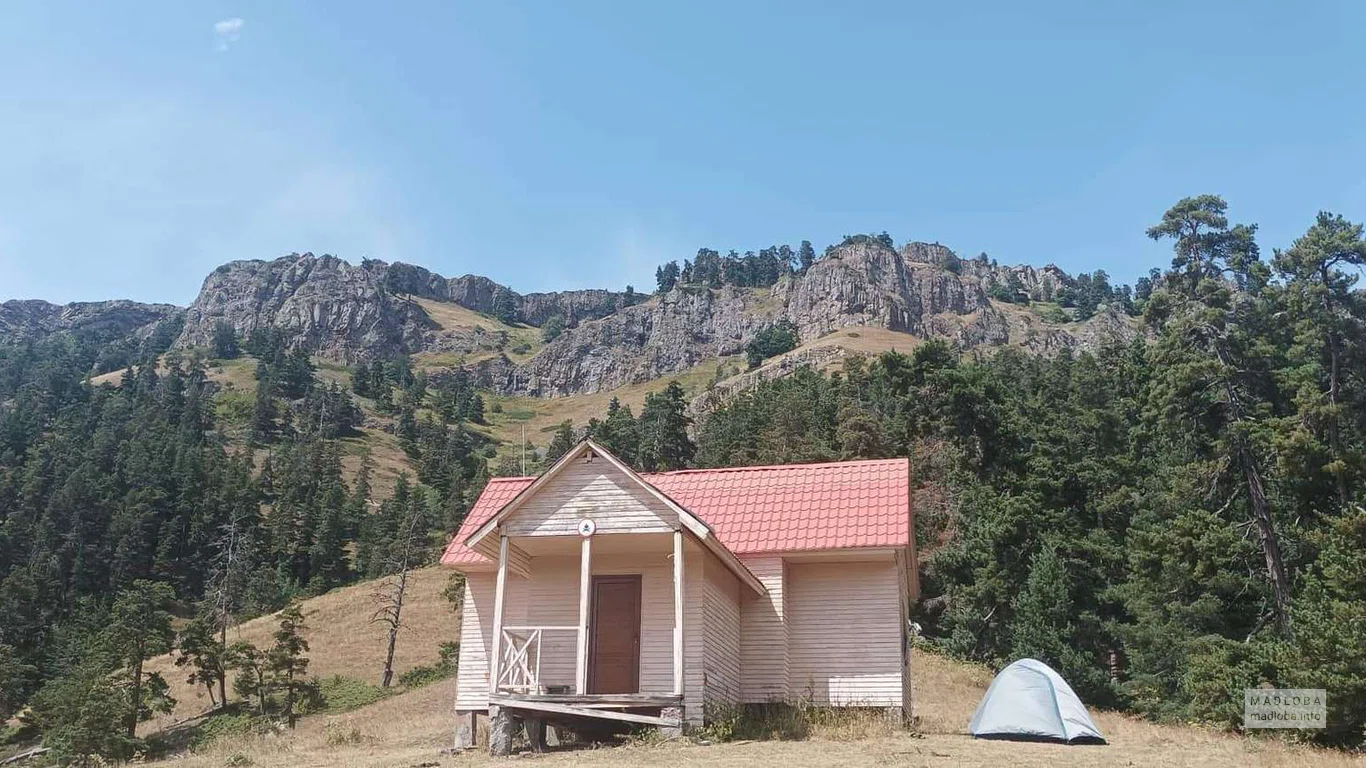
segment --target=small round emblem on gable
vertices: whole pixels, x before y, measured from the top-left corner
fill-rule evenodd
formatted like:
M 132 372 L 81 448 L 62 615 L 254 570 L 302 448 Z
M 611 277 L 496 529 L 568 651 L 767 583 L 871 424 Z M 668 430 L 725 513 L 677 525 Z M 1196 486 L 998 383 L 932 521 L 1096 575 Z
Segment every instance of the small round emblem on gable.
M 591 519 L 581 519 L 578 524 L 578 531 L 581 536 L 586 538 L 592 536 L 596 530 L 596 523 Z

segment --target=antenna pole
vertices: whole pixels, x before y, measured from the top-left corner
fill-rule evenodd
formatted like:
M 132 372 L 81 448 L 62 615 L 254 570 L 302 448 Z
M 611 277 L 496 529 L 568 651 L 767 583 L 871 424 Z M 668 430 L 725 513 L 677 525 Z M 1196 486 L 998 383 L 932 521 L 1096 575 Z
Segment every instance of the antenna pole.
M 522 425 L 521 462 L 521 472 L 522 476 L 526 476 L 526 430 L 525 425 Z

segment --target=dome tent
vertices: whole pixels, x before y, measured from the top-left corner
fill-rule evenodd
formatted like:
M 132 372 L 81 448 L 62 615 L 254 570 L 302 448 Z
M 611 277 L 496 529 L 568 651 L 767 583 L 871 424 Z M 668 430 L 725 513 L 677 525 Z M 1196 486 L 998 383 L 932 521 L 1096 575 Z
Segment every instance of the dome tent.
M 1105 744 L 1104 739 L 1081 701 L 1063 678 L 1048 665 L 1034 659 L 1022 659 L 1009 665 L 995 677 L 969 725 L 970 732 L 974 737 L 1021 740 L 1056 741 L 1072 744 Z

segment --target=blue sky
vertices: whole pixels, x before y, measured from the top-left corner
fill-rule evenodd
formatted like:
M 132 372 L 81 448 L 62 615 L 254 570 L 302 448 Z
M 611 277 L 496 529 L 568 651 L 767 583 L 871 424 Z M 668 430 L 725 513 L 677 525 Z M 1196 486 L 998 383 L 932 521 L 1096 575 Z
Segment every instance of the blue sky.
M 7 2 L 0 18 L 0 71 L 7 73 L 0 108 L 0 297 L 70 301 L 121 297 L 186 304 L 218 263 L 301 251 L 414 262 L 448 275 L 482 273 L 524 292 L 588 286 L 651 288 L 656 263 L 690 256 L 700 246 L 742 250 L 810 238 L 820 248 L 847 233 L 887 230 L 898 240 L 938 240 L 969 256 L 984 250 L 1003 262 L 1056 263 L 1069 270 L 1103 268 L 1125 282 L 1168 260 L 1166 246 L 1147 242 L 1142 231 L 1179 197 L 1210 191 L 1227 197 L 1234 219 L 1259 223 L 1264 251 L 1290 243 L 1322 208 L 1366 219 L 1366 70 L 1359 43 L 1366 3 L 1049 3 L 618 2 L 374 3 L 197 2 Z

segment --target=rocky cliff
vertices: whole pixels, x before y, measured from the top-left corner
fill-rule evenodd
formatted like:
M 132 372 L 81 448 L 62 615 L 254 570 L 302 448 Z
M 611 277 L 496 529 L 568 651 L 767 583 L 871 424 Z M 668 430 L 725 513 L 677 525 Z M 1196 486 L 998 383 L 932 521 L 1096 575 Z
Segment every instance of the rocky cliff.
M 960 349 L 1016 343 L 1041 353 L 1054 353 L 1064 348 L 1093 347 L 1110 338 L 1131 338 L 1138 332 L 1132 320 L 1107 309 L 1084 323 L 1050 324 L 1021 307 L 992 301 L 986 293 L 994 281 L 1006 279 L 1000 269 L 951 271 L 943 265 L 953 253 L 943 246 L 912 243 L 899 252 L 876 242 L 857 242 L 834 249 L 802 275 L 788 275 L 767 289 L 676 287 L 665 295 L 569 330 L 524 365 L 498 364 L 481 369 L 485 382 L 505 392 L 543 397 L 597 392 L 678 373 L 716 357 L 739 354 L 755 332 L 783 317 L 796 326 L 805 344 L 845 327 L 873 326 L 925 338 L 944 338 Z M 1030 287 L 1061 286 L 1066 276 L 1054 267 L 1038 270 L 1022 268 L 1018 272 Z
M 1091 347 L 1113 338 L 1131 338 L 1137 331 L 1132 319 L 1106 308 L 1084 323 L 1069 322 L 1056 307 L 1049 321 L 1019 304 L 1002 303 L 991 298 L 1003 284 L 1041 298 L 1054 296 L 1072 280 L 1056 267 L 1001 267 L 982 258 L 963 260 L 942 244 L 911 243 L 898 250 L 869 237 L 830 249 L 803 274 L 790 273 L 766 288 L 678 286 L 659 296 L 594 289 L 521 295 L 487 278 L 473 275 L 448 278 L 414 265 L 366 260 L 356 266 L 330 255 L 296 254 L 269 261 L 237 261 L 221 266 L 206 278 L 198 297 L 188 309 L 121 302 L 57 306 L 41 302 L 8 302 L 0 306 L 0 336 L 25 337 L 80 328 L 107 328 L 132 333 L 183 312 L 184 329 L 176 343 L 181 348 L 208 346 L 219 323 L 229 324 L 242 339 L 265 327 L 281 331 L 291 345 L 347 363 L 402 354 L 451 355 L 444 364 L 457 364 L 464 355 L 475 361 L 469 368 L 487 387 L 510 394 L 549 397 L 598 392 L 676 374 L 718 358 L 741 354 L 754 333 L 782 319 L 793 323 L 805 345 L 849 327 L 874 327 L 922 338 L 944 338 L 960 349 L 1016 344 L 1045 355 L 1066 348 Z M 558 314 L 569 327 L 557 338 L 536 352 L 537 328 Z M 491 315 L 513 316 L 521 329 L 495 321 Z
M 42 300 L 12 300 L 0 303 L 0 339 L 13 341 L 34 340 L 59 332 L 71 332 L 81 334 L 94 334 L 103 340 L 130 336 L 145 337 L 161 321 L 178 317 L 184 310 L 169 304 L 146 304 L 124 300 L 93 302 L 80 302 L 59 306 Z
M 384 287 L 385 264 L 368 261 L 357 267 L 335 257 L 302 254 L 266 261 L 236 261 L 219 267 L 207 277 L 198 296 L 187 311 L 184 331 L 176 345 L 181 347 L 208 346 L 218 323 L 227 323 L 244 339 L 257 329 L 274 328 L 283 331 L 291 345 L 346 361 L 399 354 L 421 347 L 424 334 L 435 326 L 419 306 L 395 297 Z
M 283 331 L 292 345 L 347 362 L 433 350 L 469 353 L 482 348 L 483 340 L 461 328 L 441 328 L 411 299 L 415 297 L 450 303 L 484 314 L 495 314 L 498 297 L 505 292 L 519 321 L 538 326 L 557 313 L 569 324 L 607 316 L 627 306 L 631 299 L 628 294 L 596 289 L 521 295 L 484 277 L 469 275 L 451 279 L 413 265 L 367 260 L 356 266 L 333 256 L 302 253 L 269 260 L 234 261 L 219 267 L 207 277 L 198 296 L 186 312 L 186 327 L 177 344 L 182 347 L 207 346 L 218 323 L 229 323 L 243 339 L 259 328 L 272 327 Z

